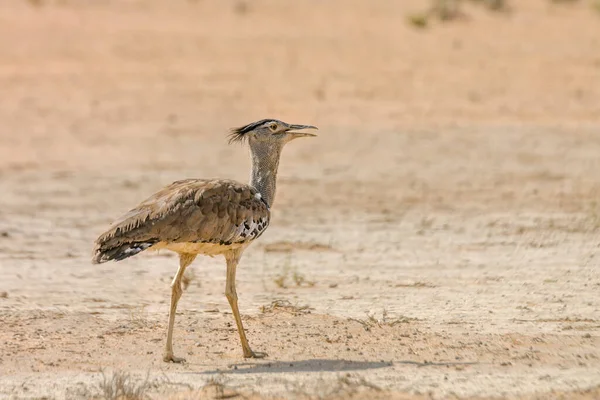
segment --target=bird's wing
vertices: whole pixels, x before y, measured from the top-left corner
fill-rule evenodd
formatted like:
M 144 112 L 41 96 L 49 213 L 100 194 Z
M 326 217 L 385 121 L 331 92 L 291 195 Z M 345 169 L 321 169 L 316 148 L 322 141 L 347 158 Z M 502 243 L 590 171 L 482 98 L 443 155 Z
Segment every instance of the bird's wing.
M 268 206 L 261 198 L 260 194 L 251 186 L 228 180 L 213 180 L 190 179 L 174 182 L 147 199 L 124 215 L 95 241 L 94 262 L 102 262 L 111 259 L 121 259 L 136 254 L 158 242 L 179 243 L 187 242 L 224 244 L 243 243 L 254 239 L 261 235 L 268 225 L 270 214 Z M 121 254 L 121 258 L 110 254 L 112 249 Z

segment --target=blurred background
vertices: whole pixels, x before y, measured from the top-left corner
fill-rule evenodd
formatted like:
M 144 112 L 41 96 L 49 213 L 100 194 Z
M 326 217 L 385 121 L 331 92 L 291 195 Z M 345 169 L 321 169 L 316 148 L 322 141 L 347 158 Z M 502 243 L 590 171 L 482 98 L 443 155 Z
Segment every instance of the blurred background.
M 339 139 L 393 129 L 401 136 L 402 128 L 490 124 L 584 124 L 598 121 L 600 88 L 600 12 L 594 0 L 566 1 L 526 0 L 503 5 L 496 11 L 484 1 L 389 1 L 205 1 L 125 1 L 25 0 L 2 2 L 0 12 L 2 98 L 0 108 L 2 126 L 0 158 L 15 165 L 48 161 L 57 167 L 76 167 L 79 156 L 89 162 L 102 155 L 117 163 L 136 156 L 136 146 L 162 148 L 162 142 L 214 136 L 225 129 L 268 116 L 289 120 L 310 120 L 328 129 L 326 137 L 345 132 Z M 53 143 L 66 136 L 65 143 L 55 147 Z
M 134 368 L 157 361 L 168 304 L 168 283 L 176 269 L 176 259 L 167 254 L 139 256 L 118 264 L 89 265 L 93 240 L 117 217 L 172 180 L 196 177 L 248 179 L 250 162 L 245 148 L 227 145 L 227 129 L 265 118 L 319 126 L 318 138 L 290 143 L 283 154 L 271 227 L 244 256 L 237 275 L 242 313 L 261 317 L 248 323 L 255 346 L 278 359 L 339 358 L 373 360 L 484 360 L 492 366 L 451 370 L 457 381 L 442 379 L 447 371 L 418 369 L 406 363 L 364 373 L 375 383 L 394 390 L 480 396 L 590 387 L 600 381 L 598 361 L 600 200 L 600 3 L 596 0 L 454 0 L 326 0 L 143 0 L 0 0 L 0 315 L 13 324 L 0 338 L 13 353 L 1 360 L 0 396 L 35 371 L 79 371 L 96 364 Z M 186 316 L 176 330 L 178 347 L 221 367 L 239 357 L 234 330 L 219 331 L 231 317 L 223 292 L 224 272 L 221 260 L 199 259 L 179 310 Z M 317 320 L 300 315 L 295 328 L 283 324 L 278 332 L 262 320 L 260 308 L 280 298 L 312 308 L 325 326 L 346 326 L 349 317 L 379 323 L 377 341 L 359 343 L 358 335 L 335 344 L 310 331 Z M 194 345 L 209 325 L 230 340 L 213 343 L 215 354 Z M 127 329 L 110 346 L 81 329 Z M 79 339 L 99 360 L 74 352 L 77 365 L 61 358 Z M 282 331 L 299 344 L 292 353 L 277 346 Z M 43 332 L 53 346 L 34 347 Z M 412 329 L 410 347 L 399 346 L 401 339 Z M 158 339 L 145 352 L 148 335 Z

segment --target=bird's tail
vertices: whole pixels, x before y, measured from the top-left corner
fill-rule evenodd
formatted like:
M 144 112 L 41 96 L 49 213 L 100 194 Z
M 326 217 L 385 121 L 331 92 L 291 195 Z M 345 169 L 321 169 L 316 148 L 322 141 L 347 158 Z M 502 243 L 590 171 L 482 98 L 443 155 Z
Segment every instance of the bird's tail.
M 94 249 L 93 254 L 92 263 L 97 264 L 103 263 L 109 261 L 120 261 L 124 259 L 135 255 L 153 246 L 158 241 L 154 240 L 140 242 L 122 243 L 112 246 L 105 244 L 107 243 L 99 244 L 97 243 Z

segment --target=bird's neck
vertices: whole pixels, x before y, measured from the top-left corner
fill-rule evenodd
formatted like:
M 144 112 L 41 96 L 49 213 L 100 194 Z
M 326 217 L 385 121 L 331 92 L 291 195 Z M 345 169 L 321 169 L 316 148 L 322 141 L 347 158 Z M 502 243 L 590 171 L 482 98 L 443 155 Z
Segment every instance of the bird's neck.
M 274 200 L 276 189 L 276 179 L 281 151 L 280 147 L 275 148 L 266 144 L 256 143 L 251 147 L 252 170 L 251 171 L 250 185 L 258 190 L 264 200 L 270 208 Z

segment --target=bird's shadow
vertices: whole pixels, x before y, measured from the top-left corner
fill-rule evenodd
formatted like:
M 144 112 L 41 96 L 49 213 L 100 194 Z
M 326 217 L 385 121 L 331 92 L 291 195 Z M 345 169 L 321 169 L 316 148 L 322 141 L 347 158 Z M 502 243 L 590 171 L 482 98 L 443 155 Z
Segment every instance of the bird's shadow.
M 289 361 L 261 362 L 251 362 L 239 363 L 230 365 L 228 369 L 222 370 L 220 369 L 205 371 L 201 374 L 241 374 L 264 373 L 308 372 L 328 372 L 349 371 L 375 369 L 391 367 L 395 364 L 403 364 L 414 365 L 418 367 L 428 367 L 460 365 L 469 365 L 478 364 L 475 362 L 428 362 L 406 361 L 356 361 L 340 359 L 336 360 L 332 359 L 309 359 L 311 360 Z
M 362 361 L 323 359 L 309 359 L 311 360 L 289 361 L 259 362 L 249 362 L 233 364 L 226 370 L 211 370 L 203 372 L 205 374 L 221 374 L 225 373 L 230 374 L 270 373 L 301 372 L 314 372 L 323 371 L 327 372 L 334 371 L 343 371 L 362 370 L 388 367 L 393 365 L 391 362 L 380 361 L 376 362 Z

